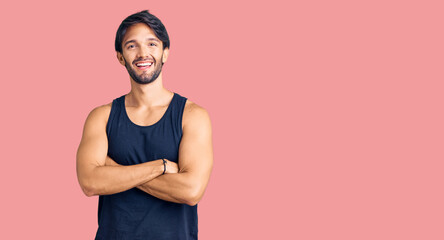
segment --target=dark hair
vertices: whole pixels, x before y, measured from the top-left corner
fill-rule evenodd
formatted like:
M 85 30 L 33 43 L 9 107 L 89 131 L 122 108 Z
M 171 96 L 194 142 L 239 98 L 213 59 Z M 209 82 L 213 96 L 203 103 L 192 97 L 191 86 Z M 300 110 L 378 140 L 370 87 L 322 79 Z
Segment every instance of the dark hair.
M 165 27 L 160 20 L 155 16 L 149 13 L 148 10 L 146 10 L 133 14 L 124 19 L 120 25 L 117 31 L 115 41 L 115 51 L 122 53 L 122 41 L 127 30 L 131 26 L 137 23 L 144 23 L 153 30 L 157 38 L 161 40 L 163 44 L 163 49 L 170 47 L 170 43 L 168 34 Z

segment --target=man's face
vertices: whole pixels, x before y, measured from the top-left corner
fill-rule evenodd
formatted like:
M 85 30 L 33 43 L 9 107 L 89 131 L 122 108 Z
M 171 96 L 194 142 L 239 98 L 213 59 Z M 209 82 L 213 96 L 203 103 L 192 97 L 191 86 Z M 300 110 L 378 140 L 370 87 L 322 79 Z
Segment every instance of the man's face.
M 130 76 L 136 83 L 143 84 L 148 84 L 157 79 L 161 72 L 163 64 L 165 63 L 168 56 L 168 49 L 164 49 L 161 41 L 157 38 L 152 29 L 145 24 L 141 23 L 137 23 L 128 28 L 122 42 L 122 54 L 117 51 L 117 56 L 121 64 L 125 66 Z

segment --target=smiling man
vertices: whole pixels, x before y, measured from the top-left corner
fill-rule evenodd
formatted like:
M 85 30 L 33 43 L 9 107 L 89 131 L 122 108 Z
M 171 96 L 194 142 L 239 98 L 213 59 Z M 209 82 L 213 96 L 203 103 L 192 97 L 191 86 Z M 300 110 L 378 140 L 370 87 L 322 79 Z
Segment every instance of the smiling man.
M 127 17 L 118 28 L 115 41 L 115 47 L 118 61 L 128 70 L 132 91 L 115 99 L 111 103 L 97 107 L 91 111 L 86 120 L 81 141 L 77 153 L 77 176 L 83 192 L 88 196 L 99 195 L 98 218 L 99 225 L 95 239 L 151 239 L 180 240 L 197 239 L 198 231 L 197 204 L 203 196 L 212 171 L 213 159 L 211 121 L 206 110 L 177 93 L 168 90 L 163 86 L 162 68 L 168 57 L 170 44 L 166 29 L 159 19 L 145 10 Z

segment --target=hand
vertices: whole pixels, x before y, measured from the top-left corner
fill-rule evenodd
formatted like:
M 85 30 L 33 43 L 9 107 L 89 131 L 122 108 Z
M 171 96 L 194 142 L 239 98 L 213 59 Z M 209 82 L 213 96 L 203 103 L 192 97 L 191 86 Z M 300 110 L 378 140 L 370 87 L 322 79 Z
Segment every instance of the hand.
M 179 169 L 178 164 L 174 162 L 170 161 L 167 159 L 165 159 L 167 163 L 166 164 L 166 169 L 165 174 L 170 173 L 178 173 Z

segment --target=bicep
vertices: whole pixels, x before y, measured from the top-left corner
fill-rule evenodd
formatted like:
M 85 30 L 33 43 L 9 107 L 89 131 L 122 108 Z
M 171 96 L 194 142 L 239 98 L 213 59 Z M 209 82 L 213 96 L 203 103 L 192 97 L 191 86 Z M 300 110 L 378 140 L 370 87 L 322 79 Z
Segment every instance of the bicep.
M 81 178 L 88 174 L 94 167 L 100 166 L 104 166 L 107 154 L 108 146 L 108 142 L 105 129 L 106 124 L 103 117 L 104 109 L 96 108 L 89 114 L 85 122 L 82 138 L 77 152 L 77 171 L 79 178 Z
M 210 119 L 208 114 L 203 108 L 193 110 L 187 114 L 187 120 L 183 130 L 183 134 L 179 150 L 179 166 L 180 172 L 186 172 L 194 180 L 206 185 L 210 176 L 213 164 L 212 132 Z

